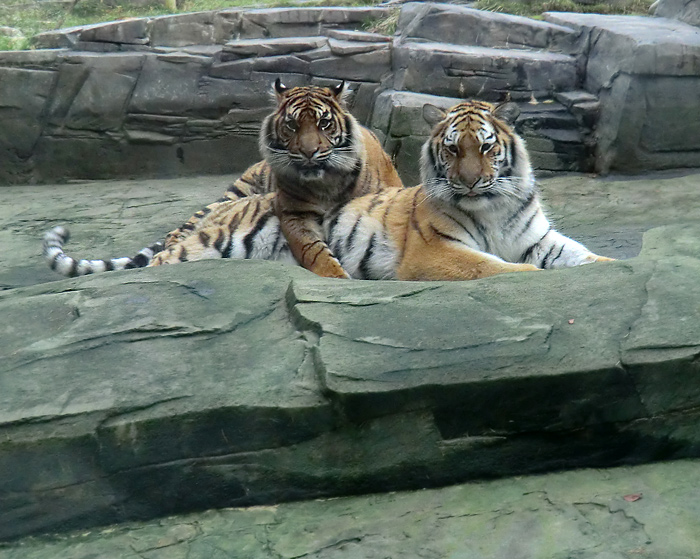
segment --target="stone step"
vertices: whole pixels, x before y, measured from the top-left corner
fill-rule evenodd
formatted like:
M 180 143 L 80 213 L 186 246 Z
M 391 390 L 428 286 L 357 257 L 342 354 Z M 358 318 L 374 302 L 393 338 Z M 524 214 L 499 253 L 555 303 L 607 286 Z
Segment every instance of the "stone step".
M 398 26 L 400 40 L 423 40 L 450 43 L 458 45 L 524 49 L 549 50 L 568 53 L 576 52 L 579 47 L 579 34 L 568 26 L 555 23 L 534 20 L 529 18 L 489 11 L 484 11 L 456 5 L 418 2 L 403 4 L 400 14 Z
M 639 466 L 602 469 L 589 469 L 472 483 L 436 489 L 286 503 L 273 507 L 257 507 L 217 510 L 175 516 L 147 522 L 135 522 L 67 534 L 53 534 L 5 544 L 0 552 L 1 559 L 232 559 L 280 559 L 399 558 L 445 558 L 494 559 L 533 558 L 628 559 L 637 557 L 673 559 L 696 558 L 700 547 L 700 525 L 697 508 L 700 460 L 679 460 Z
M 393 67 L 395 74 L 394 89 L 454 97 L 464 97 L 477 96 L 488 99 L 502 99 L 509 95 L 514 100 L 524 100 L 549 98 L 556 92 L 580 89 L 580 80 L 576 59 L 569 55 L 551 52 L 472 46 L 462 46 L 439 42 L 423 42 L 405 41 L 396 43 L 394 48 Z

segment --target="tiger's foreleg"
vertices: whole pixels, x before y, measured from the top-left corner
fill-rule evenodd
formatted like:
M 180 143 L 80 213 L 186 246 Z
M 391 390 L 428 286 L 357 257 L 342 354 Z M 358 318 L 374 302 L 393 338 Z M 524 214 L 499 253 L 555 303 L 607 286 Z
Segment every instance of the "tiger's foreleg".
M 444 240 L 431 239 L 426 242 L 413 243 L 413 246 L 408 246 L 397 272 L 397 280 L 470 280 L 482 278 L 504 273 L 522 271 L 538 271 L 537 267 L 530 264 L 517 264 L 506 262 L 495 256 Z
M 584 245 L 554 230 L 550 229 L 542 238 L 524 251 L 521 261 L 533 264 L 543 269 L 571 267 L 594 262 L 611 261 L 615 259 L 597 255 L 588 250 Z
M 282 192 L 277 192 L 276 209 L 280 222 L 281 229 L 287 240 L 291 252 L 298 263 L 308 270 L 322 277 L 350 279 L 350 277 L 336 258 L 326 243 L 322 223 L 323 215 L 310 208 L 295 207 L 295 209 L 288 209 L 292 204 L 287 200 Z

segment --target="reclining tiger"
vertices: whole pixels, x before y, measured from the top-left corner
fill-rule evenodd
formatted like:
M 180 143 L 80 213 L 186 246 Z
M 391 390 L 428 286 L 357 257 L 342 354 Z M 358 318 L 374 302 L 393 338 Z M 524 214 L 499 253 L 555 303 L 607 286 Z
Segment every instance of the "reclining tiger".
M 390 159 L 373 133 L 359 124 L 346 107 L 345 99 L 347 93 L 345 81 L 334 87 L 307 86 L 288 88 L 278 78 L 272 87 L 277 108 L 263 120 L 259 136 L 259 149 L 264 159 L 251 167 L 229 188 L 221 199 L 194 214 L 186 223 L 166 236 L 165 247 L 178 246 L 198 229 L 198 222 L 221 203 L 254 195 L 275 192 L 274 207 L 291 254 L 306 268 L 321 276 L 344 278 L 349 277 L 325 244 L 321 225 L 324 215 L 356 197 L 386 189 L 400 189 L 403 185 Z M 76 262 L 45 246 L 45 254 L 52 254 L 51 267 L 64 275 L 76 275 L 146 265 L 162 245 L 158 243 L 141 251 L 134 259 L 124 258 Z M 54 242 L 60 242 L 61 234 L 54 235 Z M 206 236 L 200 233 L 200 242 L 205 242 Z
M 324 237 L 333 254 L 352 278 L 363 279 L 440 280 L 469 280 L 507 272 L 567 267 L 612 259 L 592 253 L 581 244 L 555 231 L 543 211 L 525 143 L 510 126 L 519 113 L 517 106 L 511 103 L 498 106 L 478 101 L 466 101 L 446 111 L 430 105 L 424 105 L 423 116 L 434 127 L 421 153 L 422 184 L 416 187 L 388 190 L 356 198 L 326 216 L 323 222 Z M 209 258 L 257 258 L 284 260 L 289 258 L 290 250 L 280 233 L 281 225 L 274 212 L 275 194 L 266 194 L 217 204 L 197 225 L 195 233 L 155 255 L 149 265 L 157 265 Z M 62 254 L 62 232 L 55 229 L 46 236 L 47 259 L 70 258 Z

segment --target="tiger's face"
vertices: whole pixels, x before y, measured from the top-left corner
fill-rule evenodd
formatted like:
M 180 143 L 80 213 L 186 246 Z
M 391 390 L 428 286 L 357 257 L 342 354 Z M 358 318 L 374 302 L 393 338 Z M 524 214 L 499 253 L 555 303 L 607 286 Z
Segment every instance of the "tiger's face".
M 288 88 L 277 79 L 274 86 L 277 108 L 263 123 L 260 140 L 260 148 L 266 160 L 277 173 L 292 173 L 303 180 L 321 180 L 327 172 L 347 173 L 356 165 L 358 148 L 354 140 L 356 124 L 345 108 L 343 98 L 345 82 L 331 88 L 312 86 Z
M 512 103 L 498 106 L 478 101 L 468 101 L 454 106 L 446 112 L 431 105 L 425 105 L 423 111 L 425 119 L 434 126 L 430 138 L 423 147 L 421 172 L 424 185 L 431 197 L 471 210 L 486 209 L 509 198 L 521 198 L 529 192 L 531 177 L 531 168 L 523 142 L 507 123 L 518 117 L 519 109 Z

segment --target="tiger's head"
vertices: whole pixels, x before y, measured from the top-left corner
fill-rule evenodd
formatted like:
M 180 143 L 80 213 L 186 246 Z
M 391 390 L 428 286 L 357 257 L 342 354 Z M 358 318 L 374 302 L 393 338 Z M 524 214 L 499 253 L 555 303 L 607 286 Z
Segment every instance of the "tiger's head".
M 346 173 L 355 168 L 361 148 L 358 131 L 359 125 L 347 110 L 343 99 L 346 91 L 345 81 L 334 87 L 305 86 L 288 88 L 277 78 L 273 89 L 277 104 L 276 110 L 263 121 L 259 142 L 262 155 L 277 173 L 289 175 L 302 180 L 321 180 L 327 172 Z
M 446 111 L 429 104 L 423 106 L 423 116 L 433 127 L 431 135 L 423 147 L 421 159 L 421 179 L 430 197 L 443 200 L 466 210 L 482 210 L 526 198 L 534 187 L 534 180 L 531 166 L 524 142 L 510 126 L 521 112 L 513 102 L 496 106 L 482 101 L 468 101 L 459 104 Z

